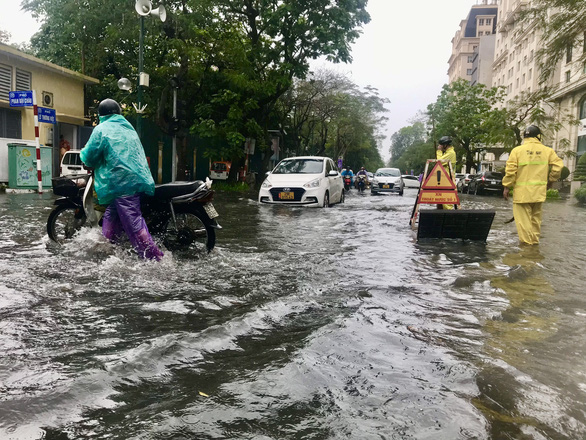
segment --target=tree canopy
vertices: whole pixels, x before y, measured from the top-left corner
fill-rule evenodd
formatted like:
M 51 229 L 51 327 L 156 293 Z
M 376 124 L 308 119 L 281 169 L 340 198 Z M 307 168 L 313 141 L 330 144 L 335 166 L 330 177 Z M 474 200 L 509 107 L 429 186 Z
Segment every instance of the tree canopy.
M 522 23 L 528 26 L 536 24 L 543 33 L 541 48 L 538 54 L 540 65 L 541 79 L 544 83 L 553 75 L 560 61 L 569 54 L 573 60 L 582 63 L 586 62 L 586 51 L 582 50 L 585 46 L 586 32 L 586 3 L 582 0 L 533 0 L 521 16 Z
M 360 27 L 370 21 L 366 8 L 367 0 L 349 0 L 333 2 L 329 0 L 170 0 L 165 2 L 167 21 L 163 23 L 153 17 L 145 17 L 144 49 L 145 71 L 150 74 L 150 87 L 145 94 L 144 103 L 148 104 L 147 115 L 165 129 L 171 118 L 171 96 L 170 77 L 177 77 L 180 83 L 181 109 L 188 130 L 200 136 L 226 140 L 228 147 L 210 154 L 239 157 L 245 138 L 254 136 L 261 147 L 266 144 L 266 132 L 274 121 L 273 110 L 278 100 L 291 86 L 295 78 L 305 79 L 309 71 L 309 61 L 323 56 L 334 62 L 351 62 L 350 46 L 360 36 Z M 116 82 L 121 77 L 138 78 L 139 18 L 134 9 L 134 0 L 22 0 L 21 6 L 42 21 L 41 30 L 31 40 L 34 55 L 99 79 L 103 84 L 88 90 L 88 108 L 107 96 L 128 104 L 134 98 L 117 89 Z
M 370 169 L 380 167 L 383 163 L 377 146 L 383 138 L 379 131 L 379 127 L 386 118 L 384 105 L 389 101 L 379 97 L 377 91 L 371 87 L 361 90 L 345 76 L 328 70 L 323 70 L 310 75 L 306 81 L 297 80 L 290 90 L 278 101 L 277 110 L 285 134 L 285 148 L 293 155 L 328 155 L 334 158 L 343 157 L 345 163 L 353 168 L 364 166 Z

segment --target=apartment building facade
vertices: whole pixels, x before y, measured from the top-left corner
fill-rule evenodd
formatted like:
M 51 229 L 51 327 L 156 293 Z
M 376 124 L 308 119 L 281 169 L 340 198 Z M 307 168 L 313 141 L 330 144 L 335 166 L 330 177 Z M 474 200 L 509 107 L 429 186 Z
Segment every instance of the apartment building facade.
M 491 87 L 491 65 L 493 57 L 494 36 L 496 32 L 498 7 L 495 0 L 480 0 L 479 4 L 473 5 L 467 18 L 461 21 L 459 29 L 452 40 L 452 53 L 448 62 L 448 70 L 449 84 L 461 78 L 471 82 L 476 81 Z
M 500 0 L 498 13 L 500 18 L 498 25 L 493 73 L 493 86 L 504 86 L 507 93 L 506 100 L 510 100 L 523 93 L 531 93 L 543 86 L 539 83 L 539 66 L 536 54 L 544 43 L 540 30 L 533 24 L 521 23 L 518 16 L 524 7 L 531 6 L 531 0 Z M 548 104 L 553 104 L 557 114 L 566 114 L 581 120 L 581 126 L 566 124 L 550 139 L 544 141 L 553 147 L 563 159 L 566 165 L 572 173 L 580 156 L 586 153 L 586 64 L 579 60 L 586 50 L 586 33 L 585 38 L 567 49 L 565 55 L 547 85 L 557 87 L 557 91 L 551 97 Z M 580 186 L 580 182 L 572 182 L 572 191 Z M 566 146 L 565 142 L 569 142 L 569 154 Z M 546 110 L 549 106 L 543 106 Z

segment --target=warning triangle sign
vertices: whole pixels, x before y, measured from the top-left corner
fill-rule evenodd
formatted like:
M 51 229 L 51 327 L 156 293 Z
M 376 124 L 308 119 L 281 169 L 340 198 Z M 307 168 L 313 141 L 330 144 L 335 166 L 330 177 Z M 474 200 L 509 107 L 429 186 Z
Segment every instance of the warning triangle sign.
M 440 189 L 449 190 L 456 189 L 455 184 L 449 176 L 446 170 L 439 160 L 432 169 L 432 170 L 424 181 L 421 188 L 423 190 L 436 190 Z

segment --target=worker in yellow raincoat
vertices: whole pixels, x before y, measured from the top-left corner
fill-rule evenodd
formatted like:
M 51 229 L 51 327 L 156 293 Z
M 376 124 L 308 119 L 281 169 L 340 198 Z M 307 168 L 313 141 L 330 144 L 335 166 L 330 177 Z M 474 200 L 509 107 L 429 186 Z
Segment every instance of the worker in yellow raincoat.
M 443 136 L 438 142 L 439 144 L 436 153 L 436 159 L 442 162 L 442 164 L 447 172 L 448 176 L 453 180 L 453 175 L 452 177 L 449 163 L 453 164 L 452 165 L 452 170 L 455 169 L 457 159 L 455 151 L 452 145 L 452 139 L 448 136 Z M 441 205 L 437 205 L 438 209 L 454 209 L 454 206 L 450 204 L 445 204 Z
M 548 183 L 559 179 L 563 166 L 563 162 L 552 148 L 546 146 L 541 143 L 541 130 L 534 124 L 525 129 L 523 143 L 513 149 L 507 162 L 505 176 L 502 182 L 504 187 L 503 196 L 507 200 L 511 189 L 514 188 L 513 197 L 513 212 L 519 238 L 521 243 L 533 245 L 539 243 L 542 219 L 542 205 L 546 198 Z

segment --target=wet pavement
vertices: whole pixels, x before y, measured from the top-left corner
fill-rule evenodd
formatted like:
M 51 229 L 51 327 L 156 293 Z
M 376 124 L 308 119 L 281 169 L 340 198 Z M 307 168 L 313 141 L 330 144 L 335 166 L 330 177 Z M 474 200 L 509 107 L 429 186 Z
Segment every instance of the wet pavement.
M 352 191 L 343 205 L 320 209 L 261 206 L 246 195 L 219 193 L 215 205 L 224 229 L 218 233 L 216 250 L 202 260 L 181 259 L 168 252 L 161 263 L 141 262 L 126 248 L 113 247 L 95 230 L 86 230 L 63 248 L 50 243 L 44 228 L 54 200 L 52 194 L 0 194 L 0 439 L 577 439 L 586 438 L 586 319 L 583 272 L 586 265 L 586 211 L 571 200 L 546 203 L 541 246 L 519 249 L 514 224 L 504 224 L 512 215 L 511 204 L 495 197 L 462 196 L 463 207 L 498 211 L 487 244 L 452 241 L 417 242 L 408 222 L 416 192 L 406 189 L 404 197 L 359 195 Z

